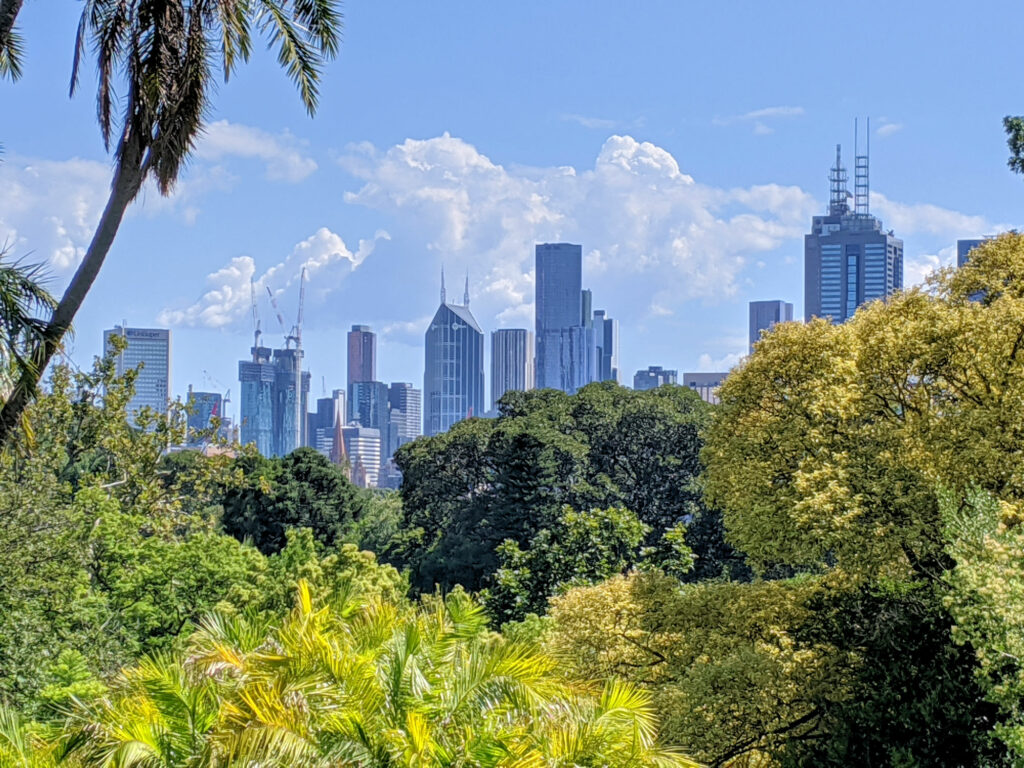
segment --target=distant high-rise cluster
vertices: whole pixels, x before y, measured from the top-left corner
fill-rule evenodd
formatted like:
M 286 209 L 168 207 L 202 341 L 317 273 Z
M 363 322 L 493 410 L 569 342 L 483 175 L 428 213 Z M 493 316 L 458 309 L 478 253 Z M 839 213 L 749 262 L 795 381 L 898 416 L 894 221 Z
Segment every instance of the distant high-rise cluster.
M 637 371 L 634 376 L 633 387 L 636 390 L 641 391 L 653 389 L 660 386 L 678 383 L 678 376 L 676 370 L 667 370 L 660 366 L 650 366 L 645 370 Z
M 771 300 L 769 301 L 752 301 L 749 305 L 749 351 L 753 352 L 754 345 L 760 338 L 762 332 L 770 331 L 776 324 L 793 321 L 793 304 L 778 300 Z

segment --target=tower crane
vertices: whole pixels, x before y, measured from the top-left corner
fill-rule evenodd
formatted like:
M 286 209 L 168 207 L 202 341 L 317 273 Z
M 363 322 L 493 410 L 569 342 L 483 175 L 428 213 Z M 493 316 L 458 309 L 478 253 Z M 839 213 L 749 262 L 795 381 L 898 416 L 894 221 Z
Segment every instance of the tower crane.
M 255 280 L 250 278 L 251 307 L 251 311 L 254 329 L 254 346 L 257 350 L 260 345 L 260 339 L 262 334 L 261 329 L 256 296 Z

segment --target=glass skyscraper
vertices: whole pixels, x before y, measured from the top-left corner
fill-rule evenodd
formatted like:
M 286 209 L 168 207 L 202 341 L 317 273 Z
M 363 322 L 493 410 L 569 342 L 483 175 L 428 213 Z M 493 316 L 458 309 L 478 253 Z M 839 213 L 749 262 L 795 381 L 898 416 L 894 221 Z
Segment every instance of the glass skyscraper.
M 253 443 L 261 455 L 269 457 L 286 455 L 299 447 L 307 444 L 307 416 L 310 373 L 301 371 L 302 349 L 272 349 L 260 346 L 251 348 L 252 360 L 239 362 L 239 378 L 241 387 L 240 438 L 243 445 Z
M 349 396 L 348 407 L 349 405 L 348 419 L 354 421 L 358 420 L 356 412 L 357 403 L 352 396 L 352 386 L 354 382 L 368 382 L 376 380 L 376 336 L 367 325 L 353 325 L 347 336 L 347 391 Z
M 469 309 L 468 284 L 463 306 L 447 303 L 442 280 L 441 303 L 425 334 L 425 367 L 423 396 L 424 434 L 431 436 L 444 432 L 461 419 L 485 415 L 484 355 L 484 335 Z
M 535 328 L 536 358 L 535 375 L 537 388 L 553 388 L 572 394 L 596 378 L 596 347 L 592 319 L 590 315 L 590 295 L 582 290 L 582 246 L 577 244 L 556 243 L 536 245 L 536 274 Z
M 597 381 L 613 381 L 620 384 L 619 359 L 619 341 L 618 320 L 606 317 L 605 310 L 595 310 L 593 314 L 593 323 L 597 349 L 598 364 Z
M 498 401 L 507 391 L 527 391 L 533 389 L 535 380 L 534 371 L 534 340 L 533 333 L 526 329 L 499 329 L 491 333 L 491 404 L 492 410 L 497 408 Z
M 171 355 L 170 351 L 171 333 L 168 329 L 137 328 L 117 326 L 104 332 L 104 351 L 110 351 L 110 338 L 115 335 L 120 337 L 128 344 L 116 357 L 116 371 L 119 376 L 130 370 L 134 370 L 141 364 L 135 383 L 135 392 L 127 407 L 128 414 L 137 413 L 142 407 L 148 407 L 157 413 L 163 414 L 167 411 L 170 388 Z
M 890 231 L 884 231 L 880 220 L 870 214 L 868 208 L 867 156 L 857 156 L 854 207 L 850 207 L 850 194 L 847 188 L 847 173 L 841 162 L 840 150 L 837 145 L 836 163 L 830 174 L 830 202 L 828 215 L 812 217 L 812 233 L 805 236 L 805 315 L 808 320 L 814 317 L 826 317 L 839 324 L 850 318 L 861 304 L 877 299 L 882 299 L 903 288 L 903 242 Z
M 761 337 L 761 332 L 772 329 L 777 323 L 793 321 L 793 304 L 779 300 L 771 300 L 769 301 L 753 301 L 749 303 L 749 350 L 752 354 L 754 345 Z

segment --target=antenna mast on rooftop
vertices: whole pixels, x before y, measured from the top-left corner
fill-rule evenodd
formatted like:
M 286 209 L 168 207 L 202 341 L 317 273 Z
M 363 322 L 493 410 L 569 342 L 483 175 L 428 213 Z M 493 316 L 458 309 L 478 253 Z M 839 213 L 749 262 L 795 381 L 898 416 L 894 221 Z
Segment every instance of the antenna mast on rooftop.
M 855 118 L 855 186 L 854 194 L 855 206 L 855 214 L 859 216 L 869 216 L 869 162 L 870 140 L 870 118 L 867 119 L 866 150 L 863 155 L 859 154 L 858 147 L 859 133 L 857 119 Z
M 830 184 L 830 196 L 829 215 L 835 216 L 849 214 L 849 209 L 848 199 L 850 195 L 847 187 L 848 175 L 841 162 L 841 145 L 837 144 L 836 149 L 836 161 L 830 172 L 829 178 Z

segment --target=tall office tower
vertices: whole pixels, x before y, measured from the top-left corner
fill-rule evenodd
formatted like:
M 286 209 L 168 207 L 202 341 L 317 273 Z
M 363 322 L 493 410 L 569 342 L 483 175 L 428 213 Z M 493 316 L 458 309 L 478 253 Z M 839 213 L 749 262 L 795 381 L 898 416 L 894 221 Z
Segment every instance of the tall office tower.
M 378 483 L 381 464 L 381 433 L 375 429 L 352 425 L 341 429 L 342 437 L 349 464 L 352 482 L 361 487 L 377 487 Z
M 349 395 L 349 420 L 356 420 L 355 413 L 355 404 L 351 396 L 353 382 L 362 381 L 374 381 L 376 377 L 376 336 L 367 325 L 353 325 L 347 336 L 347 391 Z
M 619 338 L 618 321 L 607 317 L 605 310 L 595 310 L 593 314 L 593 322 L 597 348 L 598 368 L 596 377 L 598 381 L 614 381 L 620 384 L 619 361 Z
M 388 392 L 389 418 L 396 430 L 394 445 L 391 448 L 391 453 L 402 445 L 422 435 L 422 392 L 410 383 L 404 382 L 394 382 L 390 384 Z
M 754 345 L 761 337 L 761 332 L 771 330 L 777 323 L 793 321 L 793 304 L 779 300 L 767 300 L 749 302 L 749 349 L 752 354 Z
M 376 429 L 380 432 L 383 442 L 387 431 L 389 400 L 389 393 L 387 384 L 375 381 L 354 381 L 349 392 L 350 407 L 353 417 L 350 421 L 364 427 Z
M 466 418 L 485 415 L 484 366 L 484 335 L 469 309 L 468 278 L 464 303 L 460 305 L 447 303 L 442 274 L 441 303 L 425 334 L 425 366 L 423 395 L 424 433 L 429 436 L 444 432 L 457 422 Z
M 808 320 L 814 317 L 829 317 L 833 323 L 840 323 L 852 317 L 857 307 L 866 302 L 884 298 L 903 287 L 903 242 L 890 231 L 883 231 L 881 221 L 869 213 L 868 172 L 868 155 L 855 155 L 855 181 L 854 208 L 850 208 L 850 194 L 847 188 L 847 173 L 841 162 L 839 145 L 835 162 L 830 174 L 830 202 L 827 216 L 813 216 L 811 233 L 805 236 L 805 313 Z
M 190 384 L 186 400 L 186 405 L 189 410 L 187 418 L 187 431 L 186 444 L 191 445 L 199 445 L 210 441 L 211 434 L 198 434 L 211 428 L 211 421 L 215 417 L 221 420 L 221 427 L 224 427 L 223 397 L 220 393 L 202 392 L 194 391 Z
M 128 414 L 136 413 L 145 406 L 160 414 L 167 412 L 170 387 L 171 359 L 171 332 L 166 329 L 134 328 L 123 326 L 117 326 L 104 332 L 104 352 L 111 351 L 110 338 L 115 335 L 121 337 L 127 345 L 116 357 L 116 373 L 121 375 L 142 365 L 135 381 L 135 393 L 127 406 Z
M 727 372 L 697 373 L 683 372 L 683 385 L 697 392 L 704 401 L 714 405 L 719 403 L 718 390 L 728 374 Z
M 640 370 L 635 373 L 633 383 L 634 390 L 642 391 L 652 389 L 664 385 L 677 383 L 677 371 L 673 370 L 665 369 L 660 366 L 650 366 L 645 370 Z
M 534 373 L 534 340 L 533 333 L 525 329 L 499 329 L 491 333 L 491 407 L 496 410 L 498 401 L 507 391 L 527 391 L 533 389 L 535 380 Z
M 274 385 L 276 378 L 276 369 L 272 361 L 272 352 L 271 348 L 256 345 L 251 348 L 252 360 L 239 362 L 239 376 L 241 396 L 240 403 L 240 441 L 242 445 L 254 444 L 259 453 L 264 457 L 275 456 L 274 435 Z
M 560 243 L 556 244 L 537 244 L 536 249 L 536 302 L 535 328 L 536 334 L 536 384 L 537 388 L 552 388 L 571 393 L 593 380 L 592 364 L 594 355 L 592 348 L 593 328 L 588 335 L 587 321 L 583 317 L 583 303 L 589 301 L 589 291 L 586 296 L 581 288 L 582 276 L 582 247 L 575 244 Z
M 274 373 L 273 400 L 273 456 L 284 456 L 307 443 L 307 425 L 308 395 L 310 387 L 310 373 L 302 370 L 303 350 L 299 347 L 273 350 Z

